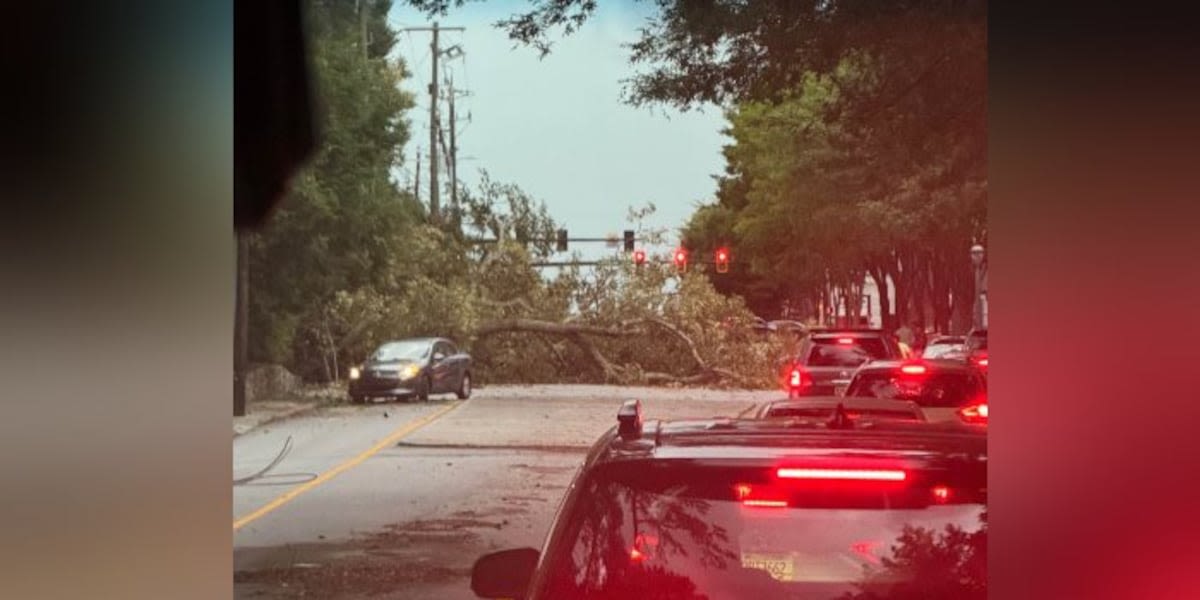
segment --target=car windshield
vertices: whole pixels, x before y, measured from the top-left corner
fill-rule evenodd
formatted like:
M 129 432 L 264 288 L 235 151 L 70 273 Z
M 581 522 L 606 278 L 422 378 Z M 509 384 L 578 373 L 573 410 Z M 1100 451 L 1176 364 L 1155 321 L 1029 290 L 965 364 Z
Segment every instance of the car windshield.
M 853 343 L 842 343 L 836 338 L 830 339 L 815 339 L 805 361 L 806 366 L 855 367 L 871 360 L 885 357 L 885 352 L 882 340 L 875 338 L 853 338 Z
M 379 362 L 387 362 L 403 360 L 413 360 L 427 357 L 432 346 L 431 342 L 411 340 L 387 343 L 382 346 L 372 355 L 371 360 Z
M 548 598 L 588 599 L 663 598 L 676 599 L 777 598 L 831 599 L 944 598 L 986 598 L 984 505 L 979 503 L 889 507 L 883 492 L 859 491 L 855 495 L 879 500 L 840 507 L 835 501 L 808 508 L 792 494 L 775 495 L 788 506 L 774 507 L 752 501 L 761 485 L 737 483 L 737 477 L 724 472 L 693 477 L 700 485 L 676 481 L 668 469 L 654 469 L 655 482 L 623 481 L 621 477 L 598 474 L 583 484 L 587 500 L 573 517 L 561 553 L 547 561 L 548 571 L 541 583 Z M 712 493 L 713 488 L 725 485 L 746 489 L 746 499 Z
M 857 373 L 846 392 L 847 396 L 876 398 L 913 401 L 922 406 L 935 407 L 952 407 L 967 404 L 978 399 L 985 391 L 981 383 L 977 378 L 966 372 L 940 372 L 928 374 L 913 375 L 895 371 L 871 371 Z

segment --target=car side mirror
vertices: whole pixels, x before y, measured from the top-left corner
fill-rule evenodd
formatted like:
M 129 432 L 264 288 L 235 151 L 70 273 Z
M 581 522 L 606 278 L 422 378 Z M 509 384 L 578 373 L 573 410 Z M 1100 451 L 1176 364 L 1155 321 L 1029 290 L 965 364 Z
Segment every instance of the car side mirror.
M 434 362 L 439 362 L 445 359 L 446 355 L 445 354 L 440 352 L 435 352 L 432 357 Z
M 538 550 L 531 548 L 520 548 L 501 551 L 481 556 L 474 564 L 471 577 L 471 589 L 479 598 L 505 598 L 520 599 L 525 597 L 540 555 Z

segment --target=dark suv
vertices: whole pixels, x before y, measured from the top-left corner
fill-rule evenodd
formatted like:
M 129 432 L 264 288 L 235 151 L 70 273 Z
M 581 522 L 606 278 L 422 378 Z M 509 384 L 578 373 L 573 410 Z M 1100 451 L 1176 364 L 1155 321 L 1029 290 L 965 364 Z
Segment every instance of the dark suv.
M 872 329 L 856 330 L 817 330 L 807 337 L 802 344 L 797 358 L 789 365 L 785 385 L 790 397 L 807 396 L 826 396 L 840 394 L 848 384 L 855 370 L 861 365 L 873 360 L 898 359 L 902 357 L 902 351 L 896 338 L 882 330 Z
M 484 598 L 570 599 L 839 598 L 847 600 L 901 598 L 986 598 L 986 435 L 963 424 L 851 419 L 840 409 L 828 420 L 752 420 L 642 421 L 640 404 L 630 400 L 618 412 L 618 426 L 599 438 L 566 494 L 542 550 L 523 548 L 488 554 L 474 564 L 471 587 Z

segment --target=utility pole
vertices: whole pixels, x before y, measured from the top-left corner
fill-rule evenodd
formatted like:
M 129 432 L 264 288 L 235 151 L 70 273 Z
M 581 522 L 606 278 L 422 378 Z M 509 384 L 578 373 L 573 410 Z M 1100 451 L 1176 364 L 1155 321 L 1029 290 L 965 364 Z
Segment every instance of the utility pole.
M 438 62 L 441 52 L 439 41 L 439 31 L 464 31 L 464 27 L 440 27 L 438 23 L 434 22 L 431 27 L 411 27 L 402 29 L 406 31 L 428 31 L 432 33 L 431 48 L 431 83 L 429 84 L 430 102 L 430 214 L 435 223 L 440 221 L 438 178 L 438 159 L 437 154 L 439 122 L 438 117 Z
M 416 158 L 416 167 L 414 172 L 415 174 L 413 191 L 414 197 L 419 200 L 420 179 L 421 167 L 421 153 L 418 146 Z
M 367 0 L 356 0 L 356 6 L 359 18 L 360 34 L 360 43 L 364 60 L 368 58 L 368 40 L 366 22 L 366 8 Z
M 450 160 L 451 194 L 451 205 L 456 208 L 458 201 L 457 194 L 457 157 L 456 136 L 457 124 L 455 114 L 455 92 L 452 77 L 448 82 L 448 88 L 450 135 L 450 143 L 449 156 Z

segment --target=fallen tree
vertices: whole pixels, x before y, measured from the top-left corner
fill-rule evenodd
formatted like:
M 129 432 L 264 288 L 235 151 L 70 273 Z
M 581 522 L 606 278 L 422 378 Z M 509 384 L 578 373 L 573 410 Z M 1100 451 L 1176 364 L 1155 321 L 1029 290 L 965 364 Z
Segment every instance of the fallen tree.
M 562 323 L 523 318 L 505 319 L 482 324 L 474 333 L 477 342 L 502 334 L 525 333 L 541 336 L 556 336 L 570 341 L 602 374 L 605 383 L 693 384 L 720 383 L 749 384 L 748 380 L 730 370 L 711 365 L 701 355 L 694 340 L 681 329 L 660 318 L 646 317 L 623 321 L 618 326 L 608 327 L 570 322 Z M 667 332 L 684 345 L 693 364 L 690 372 L 679 374 L 642 370 L 636 363 L 618 364 L 604 355 L 590 337 L 613 338 L 625 338 L 653 335 L 652 328 Z M 569 366 L 565 360 L 561 360 L 560 365 Z

